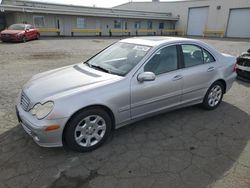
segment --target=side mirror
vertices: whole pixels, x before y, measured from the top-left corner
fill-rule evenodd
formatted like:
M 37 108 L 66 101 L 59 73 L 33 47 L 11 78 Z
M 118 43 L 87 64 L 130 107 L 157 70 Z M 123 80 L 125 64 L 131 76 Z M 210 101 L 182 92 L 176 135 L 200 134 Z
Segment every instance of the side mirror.
M 156 79 L 156 75 L 152 72 L 142 72 L 144 73 L 140 73 L 137 77 L 137 79 L 139 82 L 150 81 L 154 81 Z

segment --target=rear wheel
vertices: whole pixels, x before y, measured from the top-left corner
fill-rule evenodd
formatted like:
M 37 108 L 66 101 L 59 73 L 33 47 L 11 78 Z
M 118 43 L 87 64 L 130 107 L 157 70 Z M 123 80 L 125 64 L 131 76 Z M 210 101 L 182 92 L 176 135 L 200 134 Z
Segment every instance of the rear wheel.
M 202 106 L 206 109 L 211 110 L 212 110 L 218 107 L 222 100 L 224 92 L 224 85 L 220 82 L 215 82 L 208 90 L 203 100 Z
M 66 144 L 70 149 L 72 149 L 76 151 L 84 152 L 89 151 L 95 149 L 101 145 L 107 138 L 110 134 L 111 130 L 111 119 L 106 111 L 103 110 L 98 108 L 91 108 L 82 111 L 76 114 L 67 124 L 67 126 L 65 130 L 64 136 Z
M 36 38 L 38 41 L 40 38 L 40 34 L 38 32 Z

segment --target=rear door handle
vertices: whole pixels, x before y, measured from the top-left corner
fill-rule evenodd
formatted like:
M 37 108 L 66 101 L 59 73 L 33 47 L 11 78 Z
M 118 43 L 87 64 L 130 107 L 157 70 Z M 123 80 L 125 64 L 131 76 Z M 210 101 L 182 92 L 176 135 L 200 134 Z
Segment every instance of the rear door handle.
M 182 75 L 177 75 L 173 77 L 172 80 L 173 81 L 179 80 L 183 78 Z
M 209 67 L 207 70 L 207 72 L 210 72 L 214 70 L 216 68 L 214 67 Z

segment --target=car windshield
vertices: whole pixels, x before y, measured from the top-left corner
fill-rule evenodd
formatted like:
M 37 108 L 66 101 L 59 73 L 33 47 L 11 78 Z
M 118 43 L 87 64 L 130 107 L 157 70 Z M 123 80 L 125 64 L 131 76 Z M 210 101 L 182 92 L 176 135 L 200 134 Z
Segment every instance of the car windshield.
M 125 76 L 133 67 L 139 63 L 139 62 L 146 54 L 150 49 L 150 47 L 136 44 L 125 43 L 121 42 L 117 42 L 104 50 L 93 58 L 86 62 L 87 65 L 91 67 L 99 70 L 105 72 L 122 76 Z
M 25 30 L 25 25 L 23 24 L 14 24 L 8 27 L 10 28 L 7 29 L 12 30 Z

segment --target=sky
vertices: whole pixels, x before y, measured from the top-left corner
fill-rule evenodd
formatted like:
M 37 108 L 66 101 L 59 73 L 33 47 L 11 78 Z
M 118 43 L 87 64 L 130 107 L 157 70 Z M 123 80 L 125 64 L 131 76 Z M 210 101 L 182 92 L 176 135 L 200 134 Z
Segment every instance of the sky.
M 108 8 L 116 6 L 130 1 L 132 0 L 31 0 L 34 1 L 46 2 L 55 3 L 70 4 L 75 5 L 92 6 L 100 7 L 104 7 Z M 134 0 L 137 2 L 143 1 L 143 2 L 147 1 L 149 2 L 153 0 Z M 172 0 L 161 0 L 164 1 L 174 1 Z

